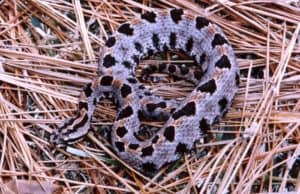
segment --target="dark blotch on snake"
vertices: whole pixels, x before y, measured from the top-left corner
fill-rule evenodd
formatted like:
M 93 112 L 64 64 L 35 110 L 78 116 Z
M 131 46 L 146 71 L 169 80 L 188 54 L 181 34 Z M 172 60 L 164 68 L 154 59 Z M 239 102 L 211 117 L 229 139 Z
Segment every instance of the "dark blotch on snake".
M 103 76 L 100 81 L 100 85 L 105 86 L 111 86 L 112 85 L 113 77 L 108 75 L 107 76 Z
M 190 52 L 192 50 L 193 46 L 193 42 L 194 42 L 192 37 L 190 37 L 187 41 L 185 45 L 185 48 L 186 52 Z
M 136 150 L 139 146 L 139 144 L 129 144 L 128 147 L 133 150 Z
M 176 33 L 172 32 L 170 34 L 169 40 L 169 44 L 171 48 L 171 49 L 175 49 L 177 40 L 176 41 L 177 38 Z
M 202 131 L 206 132 L 206 131 L 210 130 L 210 126 L 205 118 L 202 118 L 200 122 L 199 123 L 199 127 Z
M 150 141 L 154 144 L 157 143 L 158 139 L 159 141 L 159 137 L 160 136 L 156 135 L 152 138 L 152 141 Z
M 177 24 L 178 24 L 178 23 L 182 18 L 183 13 L 183 9 L 173 9 L 170 11 L 170 15 L 173 21 Z
M 219 100 L 218 104 L 219 104 L 221 112 L 223 112 L 226 107 L 228 103 L 228 99 L 227 101 L 226 97 L 224 97 L 220 100 Z
M 129 36 L 132 36 L 133 34 L 133 30 L 134 32 L 133 28 L 131 28 L 129 23 L 125 23 L 123 24 L 118 28 L 118 32 L 125 34 Z
M 121 90 L 121 95 L 124 99 L 125 98 L 130 94 L 132 93 L 132 90 L 130 86 L 126 84 L 122 84 L 124 85 L 122 86 L 120 92 Z
M 227 44 L 227 40 L 221 35 L 222 34 L 216 33 L 212 42 L 212 47 L 214 48 L 219 45 Z
M 146 147 L 141 150 L 142 152 L 142 153 L 141 157 L 150 156 L 151 156 L 154 150 L 151 144 L 150 146 Z
M 80 108 L 78 109 L 83 109 L 88 110 L 88 104 L 89 103 L 85 102 L 80 101 L 78 107 Z
M 116 130 L 116 134 L 121 138 L 125 136 L 128 131 L 126 128 L 127 127 L 121 126 L 123 127 L 118 127 Z
M 143 47 L 141 43 L 137 42 L 134 43 L 135 48 L 138 52 L 143 53 Z
M 212 94 L 214 93 L 217 87 L 214 79 L 212 79 L 210 80 L 197 88 L 198 91 L 205 92 Z
M 116 120 L 120 120 L 124 118 L 130 117 L 133 113 L 133 110 L 131 106 L 128 106 L 126 107 L 120 111 Z
M 183 153 L 187 152 L 187 148 L 186 144 L 182 143 L 178 143 L 176 147 L 175 154 L 178 153 L 182 154 Z
M 165 128 L 164 135 L 167 140 L 171 142 L 174 140 L 175 136 L 175 127 L 173 126 L 169 126 Z
M 116 143 L 115 141 L 115 145 L 119 151 L 119 152 L 123 152 L 125 150 L 124 143 L 122 142 L 117 141 Z
M 205 27 L 209 25 L 209 20 L 206 19 L 206 18 L 198 16 L 196 19 L 196 27 L 199 31 L 200 30 Z
M 123 66 L 129 69 L 133 66 L 132 65 L 129 61 L 123 61 L 122 64 Z
M 203 75 L 202 71 L 196 70 L 194 72 L 194 77 L 198 80 L 200 80 L 201 79 Z
M 105 45 L 105 46 L 110 47 L 111 47 L 115 44 L 116 40 L 115 37 L 109 37 L 106 42 Z
M 176 120 L 179 118 L 183 116 L 190 116 L 195 115 L 196 111 L 196 105 L 194 101 L 190 101 L 192 102 L 187 103 L 183 108 L 172 114 L 173 119 Z
M 108 54 L 104 57 L 103 62 L 103 66 L 107 68 L 114 66 L 116 62 L 114 57 L 109 54 Z
M 156 16 L 157 15 L 153 12 L 148 12 L 143 14 L 142 13 L 141 18 L 151 23 L 155 23 L 156 21 L 155 22 Z
M 93 91 L 91 87 L 92 87 L 92 83 L 88 83 L 84 88 L 83 90 L 85 94 L 86 97 L 89 97 L 92 93 Z
M 159 37 L 157 33 L 153 33 L 152 36 L 152 43 L 154 47 L 155 47 L 158 51 L 160 46 L 159 41 L 160 41 Z
M 150 162 L 147 162 L 142 164 L 142 169 L 145 171 L 152 172 L 156 170 L 156 165 L 154 163 Z
M 231 68 L 231 65 L 229 60 L 227 56 L 228 55 L 224 55 L 217 61 L 215 66 L 221 68 Z

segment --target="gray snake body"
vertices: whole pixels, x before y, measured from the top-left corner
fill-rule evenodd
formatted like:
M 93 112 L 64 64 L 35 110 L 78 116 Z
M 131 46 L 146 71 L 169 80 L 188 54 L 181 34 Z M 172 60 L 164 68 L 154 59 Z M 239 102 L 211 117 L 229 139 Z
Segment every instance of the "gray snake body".
M 99 77 L 86 86 L 80 97 L 79 108 L 76 117 L 67 120 L 51 137 L 51 141 L 56 144 L 64 144 L 76 141 L 85 135 L 89 129 L 92 116 L 99 98 L 104 92 L 111 92 L 117 97 L 120 108 L 112 129 L 112 146 L 119 156 L 135 168 L 141 170 L 158 169 L 165 164 L 177 160 L 182 153 L 192 148 L 194 144 L 210 126 L 224 114 L 228 109 L 237 90 L 239 79 L 239 72 L 233 50 L 224 34 L 218 26 L 203 17 L 195 16 L 180 9 L 144 13 L 140 18 L 127 23 L 122 24 L 114 35 L 107 40 L 99 65 Z M 135 76 L 135 69 L 141 59 L 153 54 L 164 50 L 181 51 L 194 58 L 201 71 L 193 71 L 186 68 L 170 64 L 154 65 L 151 69 L 155 71 L 167 72 L 190 80 L 197 84 L 195 88 L 180 104 L 174 100 L 166 100 L 154 95 L 142 86 Z M 140 129 L 140 115 L 156 118 L 166 117 L 167 119 L 164 125 L 154 136 L 147 140 L 140 140 L 136 134 Z

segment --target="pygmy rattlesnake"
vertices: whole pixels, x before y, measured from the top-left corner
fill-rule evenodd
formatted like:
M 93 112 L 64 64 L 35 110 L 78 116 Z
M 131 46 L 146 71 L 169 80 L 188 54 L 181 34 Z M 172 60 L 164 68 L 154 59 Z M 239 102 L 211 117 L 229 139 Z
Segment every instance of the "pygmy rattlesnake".
M 224 34 L 218 26 L 204 17 L 196 16 L 181 9 L 166 10 L 146 13 L 130 22 L 122 24 L 114 35 L 107 40 L 99 65 L 99 77 L 87 85 L 81 95 L 77 116 L 66 120 L 62 126 L 52 135 L 51 141 L 56 144 L 64 144 L 76 141 L 85 135 L 90 128 L 90 123 L 96 104 L 104 92 L 111 92 L 116 96 L 120 108 L 116 119 L 113 125 L 111 135 L 113 148 L 121 158 L 137 169 L 157 169 L 167 163 L 178 159 L 181 153 L 192 148 L 195 141 L 199 139 L 206 130 L 226 112 L 237 90 L 239 81 L 239 71 L 233 50 Z M 184 66 L 178 66 L 171 64 L 152 65 L 149 72 L 166 72 L 189 80 L 196 84 L 195 89 L 181 102 L 174 100 L 166 100 L 154 95 L 141 84 L 135 77 L 135 69 L 141 59 L 153 54 L 164 50 L 181 51 L 193 58 L 201 70 L 194 71 Z M 167 120 L 164 125 L 154 136 L 147 140 L 142 140 L 136 135 L 140 128 L 140 116 Z

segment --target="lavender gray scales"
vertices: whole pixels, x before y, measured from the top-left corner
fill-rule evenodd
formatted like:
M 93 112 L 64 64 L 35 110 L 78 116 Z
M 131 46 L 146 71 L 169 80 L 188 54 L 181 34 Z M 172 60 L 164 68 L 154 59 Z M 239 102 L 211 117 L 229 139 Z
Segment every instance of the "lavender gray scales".
M 192 148 L 195 141 L 202 137 L 202 132 L 206 130 L 225 113 L 228 109 L 237 90 L 239 81 L 239 71 L 233 50 L 221 29 L 204 17 L 196 16 L 181 9 L 166 10 L 146 13 L 130 22 L 122 24 L 114 35 L 107 40 L 99 65 L 99 77 L 87 85 L 81 95 L 77 114 L 74 118 L 68 119 L 63 124 L 51 137 L 51 141 L 55 144 L 67 144 L 78 140 L 88 133 L 92 116 L 99 98 L 105 92 L 112 92 L 117 99 L 120 107 L 117 117 L 112 128 L 112 146 L 119 156 L 135 168 L 141 170 L 158 169 L 165 164 L 178 159 L 182 153 Z M 190 80 L 196 84 L 195 89 L 181 102 L 174 100 L 166 100 L 154 95 L 144 87 L 135 76 L 135 69 L 141 59 L 166 49 L 172 51 L 183 51 L 188 55 L 194 58 L 201 71 L 195 71 L 186 67 L 169 64 L 154 65 L 150 68 L 152 72 L 158 71 L 167 73 Z M 163 127 L 152 137 L 148 140 L 142 140 L 136 135 L 140 128 L 140 116 L 155 118 L 167 118 Z

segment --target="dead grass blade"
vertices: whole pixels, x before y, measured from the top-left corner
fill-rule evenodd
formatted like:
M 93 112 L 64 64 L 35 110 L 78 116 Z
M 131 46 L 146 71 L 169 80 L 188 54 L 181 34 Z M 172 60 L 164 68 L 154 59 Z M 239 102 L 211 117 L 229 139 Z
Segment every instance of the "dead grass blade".
M 248 1 L 232 0 L 225 1 L 147 0 L 140 1 L 128 0 L 119 1 L 107 0 L 102 1 L 90 0 L 83 1 L 23 0 L 1 0 L 0 5 L 0 141 L 1 148 L 0 169 L 1 192 L 5 193 L 17 188 L 17 183 L 43 191 L 56 189 L 60 192 L 69 193 L 81 192 L 92 193 L 245 193 L 278 193 L 289 192 L 300 193 L 300 28 L 300 3 L 294 0 L 266 0 Z M 137 17 L 141 13 L 155 9 L 164 9 L 169 7 L 183 8 L 195 14 L 205 16 L 222 27 L 234 48 L 241 71 L 241 84 L 232 107 L 226 117 L 205 135 L 205 141 L 197 144 L 195 149 L 180 160 L 163 168 L 151 176 L 141 174 L 119 159 L 112 150 L 107 138 L 116 114 L 116 107 L 109 101 L 105 100 L 98 105 L 93 122 L 94 133 L 90 133 L 85 140 L 66 149 L 57 149 L 49 144 L 49 135 L 64 119 L 74 115 L 80 92 L 83 86 L 97 76 L 99 52 L 108 36 L 117 29 L 119 24 Z M 163 83 L 145 83 L 146 87 L 152 88 L 160 95 L 170 98 L 183 98 L 193 89 L 192 85 L 182 81 L 175 81 L 165 74 L 157 74 Z M 140 66 L 170 60 L 168 52 L 165 58 L 143 60 Z M 160 127 L 162 122 L 144 122 L 149 126 Z M 183 58 L 173 63 L 192 63 L 189 59 Z M 137 69 L 137 75 L 141 76 L 141 69 Z

